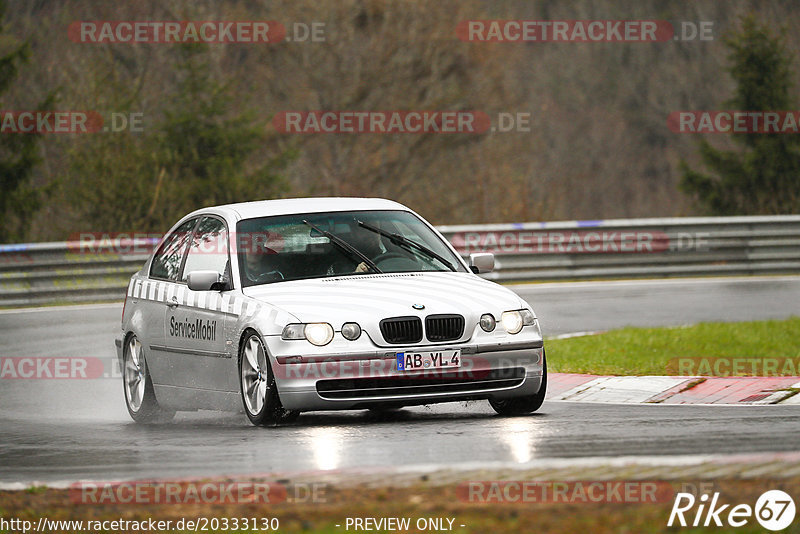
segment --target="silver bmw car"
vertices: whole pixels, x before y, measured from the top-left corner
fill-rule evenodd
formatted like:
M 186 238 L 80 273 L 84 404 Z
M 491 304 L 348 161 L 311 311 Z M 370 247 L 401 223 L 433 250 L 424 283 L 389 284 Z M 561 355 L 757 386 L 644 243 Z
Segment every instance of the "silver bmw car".
M 389 200 L 357 198 L 310 198 L 252 202 L 205 208 L 186 215 L 167 232 L 143 267 L 130 279 L 116 348 L 123 372 L 124 399 L 131 417 L 139 423 L 166 419 L 178 411 L 205 409 L 243 411 L 254 425 L 274 425 L 294 419 L 301 411 L 351 409 L 391 410 L 403 406 L 485 398 L 500 415 L 524 415 L 539 409 L 544 399 L 547 379 L 543 341 L 538 319 L 527 303 L 510 290 L 477 276 L 494 268 L 494 256 L 484 253 L 472 254 L 466 263 L 436 229 L 407 207 Z

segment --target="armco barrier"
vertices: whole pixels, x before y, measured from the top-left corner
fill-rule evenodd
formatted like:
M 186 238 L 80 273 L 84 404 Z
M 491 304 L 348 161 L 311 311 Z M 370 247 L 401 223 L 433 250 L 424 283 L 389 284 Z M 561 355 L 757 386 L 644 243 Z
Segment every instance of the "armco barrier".
M 741 217 L 636 219 L 453 226 L 438 227 L 464 257 L 473 252 L 489 251 L 496 253 L 496 270 L 484 276 L 498 281 L 520 281 L 721 275 L 800 273 L 800 215 Z M 133 253 L 120 253 L 119 243 L 100 243 L 87 252 L 76 242 L 0 245 L 0 307 L 66 302 L 122 300 L 129 276 L 142 265 L 154 243 L 150 240 L 131 241 Z
M 0 245 L 0 306 L 12 306 L 75 302 L 122 300 L 130 276 L 142 266 L 154 244 L 153 240 L 136 240 L 135 253 L 120 253 L 119 243 L 107 242 L 94 245 L 90 252 L 82 250 L 80 242 L 64 242 Z
M 496 253 L 496 270 L 486 276 L 494 280 L 532 281 L 537 280 L 761 274 L 800 272 L 800 215 L 785 216 L 765 216 L 693 218 L 631 219 L 595 221 L 555 222 L 469 226 L 448 226 L 438 228 L 463 255 L 484 250 Z

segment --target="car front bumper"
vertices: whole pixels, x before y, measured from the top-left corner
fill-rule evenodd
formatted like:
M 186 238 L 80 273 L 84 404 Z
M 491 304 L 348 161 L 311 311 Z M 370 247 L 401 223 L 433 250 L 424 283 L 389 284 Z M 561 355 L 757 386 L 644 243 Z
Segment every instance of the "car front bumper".
M 384 405 L 410 405 L 487 398 L 502 399 L 536 394 L 541 387 L 544 362 L 542 340 L 537 341 L 423 346 L 397 350 L 382 348 L 370 351 L 299 357 L 278 356 L 272 363 L 281 400 L 285 408 L 300 411 L 365 408 Z M 397 371 L 396 352 L 442 351 L 457 348 L 461 351 L 461 367 L 456 370 Z M 279 339 L 268 340 L 267 345 L 279 343 Z

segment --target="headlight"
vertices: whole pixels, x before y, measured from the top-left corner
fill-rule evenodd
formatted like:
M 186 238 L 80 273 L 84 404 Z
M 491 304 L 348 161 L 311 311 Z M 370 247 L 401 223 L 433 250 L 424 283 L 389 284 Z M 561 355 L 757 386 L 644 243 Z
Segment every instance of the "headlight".
M 333 329 L 329 323 L 310 323 L 306 324 L 300 323 L 294 323 L 288 325 L 283 329 L 281 337 L 285 340 L 300 340 L 305 339 L 314 345 L 321 346 L 328 344 L 333 338 Z
M 535 326 L 538 330 L 538 323 L 535 317 L 531 311 L 527 309 L 505 311 L 500 319 L 506 331 L 511 334 L 515 334 L 521 331 L 524 326 Z
M 361 329 L 358 324 L 353 322 L 349 322 L 344 324 L 341 329 L 342 336 L 348 340 L 353 341 L 359 338 L 361 334 Z
M 512 311 L 507 311 L 502 314 L 501 319 L 504 328 L 508 333 L 513 334 L 520 332 L 523 326 L 523 319 L 522 315 L 519 311 L 516 310 Z
M 334 331 L 330 324 L 326 323 L 310 323 L 305 325 L 304 331 L 305 337 L 312 344 L 319 346 L 323 346 L 329 343 L 333 339 Z
M 486 332 L 491 332 L 495 329 L 496 325 L 496 321 L 492 314 L 487 314 L 482 315 L 479 323 L 482 329 Z

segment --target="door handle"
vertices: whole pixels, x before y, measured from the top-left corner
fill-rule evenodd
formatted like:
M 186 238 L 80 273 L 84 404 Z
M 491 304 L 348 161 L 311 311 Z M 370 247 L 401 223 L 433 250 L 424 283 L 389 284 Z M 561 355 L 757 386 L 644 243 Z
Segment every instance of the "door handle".
M 179 303 L 176 297 L 174 295 L 171 300 L 167 304 L 169 308 L 176 308 L 179 304 Z

